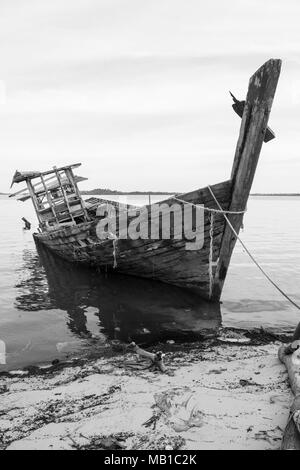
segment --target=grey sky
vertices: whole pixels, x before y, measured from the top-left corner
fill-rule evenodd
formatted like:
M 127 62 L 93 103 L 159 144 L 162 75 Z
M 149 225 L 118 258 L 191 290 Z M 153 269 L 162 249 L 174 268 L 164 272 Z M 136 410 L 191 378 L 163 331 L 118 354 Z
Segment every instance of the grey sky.
M 283 58 L 283 68 L 270 122 L 278 138 L 264 146 L 253 189 L 257 191 L 299 191 L 300 149 L 300 2 L 296 0 L 213 0 L 209 2 L 197 0 L 25 0 L 0 0 L 0 128 L 1 158 L 0 191 L 7 191 L 14 169 L 47 169 L 53 166 L 81 161 L 84 165 L 79 172 L 90 179 L 83 187 L 107 187 L 120 189 L 189 190 L 229 178 L 240 122 L 232 110 L 228 90 L 232 90 L 238 98 L 244 98 L 249 77 L 269 57 Z

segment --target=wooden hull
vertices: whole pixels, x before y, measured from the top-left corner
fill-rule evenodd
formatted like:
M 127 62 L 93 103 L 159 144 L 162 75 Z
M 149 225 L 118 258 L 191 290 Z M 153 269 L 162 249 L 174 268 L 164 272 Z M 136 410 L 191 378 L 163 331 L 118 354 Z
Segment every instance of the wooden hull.
M 119 272 L 135 276 L 154 279 L 190 290 L 198 294 L 203 298 L 218 301 L 219 298 L 210 299 L 211 286 L 210 267 L 214 276 L 225 225 L 225 220 L 222 214 L 214 214 L 213 234 L 211 230 L 210 212 L 204 210 L 204 244 L 201 249 L 190 251 L 186 249 L 186 239 L 177 240 L 173 238 L 171 233 L 171 239 L 140 239 L 134 240 L 130 239 L 106 240 L 99 240 L 96 233 L 97 219 L 74 226 L 61 227 L 54 231 L 34 234 L 35 241 L 44 245 L 61 257 L 72 262 L 84 265 L 88 265 L 102 270 L 113 269 Z M 202 204 L 207 208 L 218 208 L 208 188 L 204 188 L 179 196 L 183 200 L 195 204 Z M 231 182 L 227 181 L 211 187 L 217 199 L 224 209 L 228 208 L 231 198 Z M 176 203 L 181 204 L 172 198 L 163 202 L 169 205 Z M 151 222 L 161 224 L 160 219 Z M 209 262 L 210 254 L 212 255 L 211 263 Z

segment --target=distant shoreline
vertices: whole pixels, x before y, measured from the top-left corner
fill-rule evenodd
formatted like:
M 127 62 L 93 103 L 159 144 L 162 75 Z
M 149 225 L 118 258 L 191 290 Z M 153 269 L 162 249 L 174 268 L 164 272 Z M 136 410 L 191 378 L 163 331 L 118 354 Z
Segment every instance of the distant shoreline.
M 137 196 L 160 195 L 168 195 L 183 194 L 182 192 L 178 192 L 158 191 L 159 192 L 151 191 L 148 192 L 144 191 L 137 191 L 125 192 L 121 191 L 105 190 L 94 190 L 81 191 L 81 194 L 86 195 L 124 195 L 128 196 L 133 195 Z M 300 197 L 300 193 L 253 193 L 249 196 L 276 196 L 281 197 L 285 196 L 294 197 Z
M 250 196 L 270 196 L 287 197 L 285 196 L 292 197 L 299 197 L 300 195 L 300 193 L 252 193 L 254 194 L 250 194 Z
M 170 195 L 179 194 L 181 193 L 172 192 L 164 191 L 166 192 L 160 191 L 147 191 L 149 192 L 143 191 L 134 191 L 128 192 L 108 190 L 104 190 L 98 189 L 100 190 L 93 190 L 81 191 L 82 196 L 83 195 L 133 195 L 137 196 L 152 195 Z
M 97 190 L 91 190 L 81 191 L 81 195 L 88 195 L 92 196 L 101 195 L 110 195 L 133 196 L 138 196 L 159 195 L 168 195 L 183 194 L 182 192 L 154 191 L 148 191 L 150 192 L 142 191 L 131 191 L 131 192 L 107 190 L 95 189 Z M 249 196 L 258 197 L 262 196 L 267 197 L 300 197 L 300 193 L 253 193 Z M 0 196 L 4 196 L 9 197 L 9 193 L 4 193 L 0 192 Z

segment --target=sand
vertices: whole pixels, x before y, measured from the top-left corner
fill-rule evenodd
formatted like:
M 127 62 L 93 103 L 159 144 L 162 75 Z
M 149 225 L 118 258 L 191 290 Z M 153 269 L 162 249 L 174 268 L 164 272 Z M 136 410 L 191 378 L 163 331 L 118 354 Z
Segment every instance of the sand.
M 206 341 L 204 345 L 197 344 L 167 352 L 164 359 L 167 369 L 167 374 L 147 369 L 137 369 L 141 364 L 131 352 L 101 359 L 89 359 L 79 366 L 68 367 L 42 375 L 16 375 L 0 378 L 0 448 L 9 450 L 28 449 L 88 449 L 93 448 L 156 449 L 279 449 L 292 398 L 285 368 L 278 360 L 277 352 L 280 345 L 278 341 L 262 345 L 236 344 Z

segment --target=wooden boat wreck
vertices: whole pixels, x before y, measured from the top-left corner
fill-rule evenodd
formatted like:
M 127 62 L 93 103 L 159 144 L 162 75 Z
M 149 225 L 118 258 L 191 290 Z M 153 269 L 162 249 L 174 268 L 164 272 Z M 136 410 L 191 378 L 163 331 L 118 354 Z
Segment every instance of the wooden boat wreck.
M 187 250 L 187 239 L 183 236 L 178 238 L 178 230 L 173 219 L 168 240 L 162 237 L 162 220 L 160 212 L 152 210 L 154 205 L 144 206 L 144 213 L 148 214 L 149 227 L 154 225 L 160 234 L 158 238 L 151 237 L 153 231 L 149 231 L 148 236 L 135 239 L 124 237 L 117 223 L 115 233 L 107 232 L 106 238 L 99 239 L 97 228 L 101 219 L 98 209 L 109 202 L 99 198 L 83 199 L 77 184 L 84 179 L 74 175 L 74 171 L 80 164 L 69 165 L 43 172 L 16 172 L 12 184 L 26 182 L 27 188 L 12 195 L 22 201 L 31 198 L 38 218 L 39 226 L 38 232 L 34 234 L 35 241 L 44 245 L 58 255 L 70 261 L 102 270 L 114 269 L 122 273 L 147 278 L 151 278 L 188 289 L 211 301 L 219 301 L 234 247 L 241 226 L 263 141 L 270 141 L 270 131 L 266 139 L 268 120 L 281 68 L 281 61 L 271 59 L 256 71 L 250 80 L 246 101 L 242 103 L 242 120 L 230 180 L 166 199 L 163 203 L 170 207 L 175 204 L 183 209 L 188 205 L 196 212 L 200 208 L 203 212 L 203 242 L 199 249 Z M 135 207 L 116 203 L 114 216 L 126 214 L 128 226 Z M 192 229 L 195 229 L 195 215 Z M 113 216 L 106 214 L 106 219 Z

